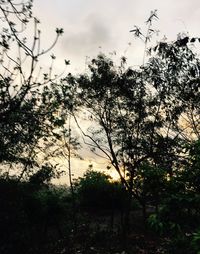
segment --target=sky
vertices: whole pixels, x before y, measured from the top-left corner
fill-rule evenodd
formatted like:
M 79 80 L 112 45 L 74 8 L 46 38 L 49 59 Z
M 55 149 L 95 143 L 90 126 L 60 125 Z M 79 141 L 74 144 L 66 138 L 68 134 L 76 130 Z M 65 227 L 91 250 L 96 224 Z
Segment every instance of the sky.
M 153 28 L 160 30 L 159 36 L 155 37 L 153 43 L 160 40 L 165 36 L 170 41 L 177 39 L 177 34 L 181 32 L 187 33 L 191 36 L 200 37 L 199 30 L 200 4 L 200 0 L 105 0 L 34 0 L 33 7 L 33 14 L 37 16 L 41 22 L 42 38 L 42 44 L 44 48 L 49 46 L 55 35 L 55 28 L 64 28 L 64 33 L 53 51 L 57 58 L 56 70 L 61 71 L 64 59 L 69 59 L 71 64 L 68 70 L 71 72 L 81 72 L 85 71 L 87 60 L 94 58 L 100 51 L 108 55 L 113 52 L 117 53 L 115 57 L 119 59 L 123 55 L 127 57 L 129 66 L 137 66 L 142 64 L 144 45 L 140 40 L 136 40 L 133 35 L 129 31 L 136 25 L 140 27 L 145 31 L 146 28 L 145 23 L 151 11 L 157 9 L 159 19 L 153 23 Z M 89 164 L 93 164 L 95 168 L 103 168 L 105 163 L 102 160 L 95 157 L 88 151 L 84 161 L 73 161 L 73 166 L 76 177 L 82 174 Z M 79 171 L 75 170 L 78 166 Z
M 84 70 L 86 61 L 90 58 L 95 57 L 100 51 L 107 54 L 116 51 L 119 58 L 123 55 L 128 56 L 128 63 L 133 66 L 141 64 L 144 46 L 141 41 L 135 39 L 133 35 L 129 31 L 137 25 L 145 30 L 145 23 L 151 11 L 157 9 L 159 20 L 155 22 L 153 27 L 160 30 L 159 36 L 154 39 L 160 40 L 165 36 L 170 40 L 174 40 L 179 32 L 188 32 L 192 36 L 199 36 L 200 0 L 108 0 L 34 0 L 34 13 L 41 21 L 41 28 L 44 38 L 44 45 L 53 39 L 55 28 L 60 27 L 64 28 L 65 33 L 60 40 L 55 50 L 58 60 L 65 58 L 71 60 L 71 64 L 70 69 L 80 72 Z

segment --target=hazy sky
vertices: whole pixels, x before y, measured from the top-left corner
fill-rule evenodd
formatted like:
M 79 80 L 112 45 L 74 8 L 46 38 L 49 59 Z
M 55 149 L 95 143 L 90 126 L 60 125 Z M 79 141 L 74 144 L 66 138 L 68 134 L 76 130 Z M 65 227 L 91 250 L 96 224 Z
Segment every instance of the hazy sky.
M 71 59 L 72 64 L 71 68 L 82 70 L 87 56 L 91 57 L 96 55 L 100 51 L 107 53 L 115 50 L 119 56 L 125 54 L 130 59 L 129 63 L 132 65 L 139 64 L 142 57 L 143 46 L 141 42 L 135 40 L 133 36 L 129 31 L 136 25 L 145 28 L 145 22 L 151 10 L 158 9 L 159 20 L 155 24 L 155 28 L 160 29 L 160 36 L 156 39 L 161 39 L 165 35 L 171 40 L 175 39 L 178 32 L 187 32 L 191 35 L 199 36 L 200 0 L 108 0 L 34 0 L 34 12 L 41 21 L 43 34 L 46 42 L 50 42 L 53 37 L 53 33 L 56 27 L 63 27 L 65 32 L 58 45 L 56 52 L 58 59 L 63 58 Z M 130 41 L 132 46 L 127 46 Z
M 144 45 L 128 31 L 136 25 L 145 29 L 145 23 L 151 11 L 157 8 L 159 20 L 154 23 L 154 27 L 160 30 L 160 33 L 156 40 L 162 39 L 164 35 L 170 40 L 175 40 L 179 32 L 187 32 L 192 36 L 196 36 L 200 37 L 200 0 L 55 0 L 34 0 L 34 14 L 41 20 L 41 28 L 43 37 L 42 41 L 43 45 L 50 45 L 55 33 L 55 27 L 64 28 L 64 34 L 57 45 L 54 51 L 57 56 L 57 63 L 56 68 L 59 70 L 64 59 L 71 59 L 71 65 L 68 70 L 79 72 L 84 71 L 86 59 L 96 56 L 100 51 L 107 54 L 116 50 L 118 59 L 124 54 L 129 59 L 128 63 L 133 66 L 142 63 Z M 81 171 L 76 171 L 77 166 L 80 169 L 85 170 L 88 164 L 92 163 L 96 168 L 101 167 L 105 167 L 104 161 L 93 157 L 91 153 L 87 152 L 85 160 L 80 162 L 74 161 L 75 176 L 80 175 Z

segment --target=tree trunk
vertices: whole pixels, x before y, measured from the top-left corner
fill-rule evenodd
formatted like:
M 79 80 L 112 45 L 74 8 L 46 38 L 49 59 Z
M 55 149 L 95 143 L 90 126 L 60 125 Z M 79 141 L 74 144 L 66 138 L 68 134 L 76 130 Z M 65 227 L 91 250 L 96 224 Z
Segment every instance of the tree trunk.
M 142 211 L 143 219 L 144 227 L 146 227 L 147 219 L 147 215 L 146 206 L 146 202 L 143 202 L 142 205 Z
M 127 240 L 128 234 L 130 231 L 130 218 L 131 206 L 132 196 L 132 192 L 129 192 L 128 199 L 126 203 L 124 218 L 123 224 L 122 235 L 122 241 L 124 249 L 126 249 L 127 245 Z
M 113 232 L 114 226 L 114 208 L 112 207 L 111 211 L 110 224 L 110 232 Z

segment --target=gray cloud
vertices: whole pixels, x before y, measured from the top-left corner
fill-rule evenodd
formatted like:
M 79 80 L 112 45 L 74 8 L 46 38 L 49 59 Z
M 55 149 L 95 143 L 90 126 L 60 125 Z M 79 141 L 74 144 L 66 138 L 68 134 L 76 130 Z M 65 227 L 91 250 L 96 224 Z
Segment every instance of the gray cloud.
M 200 4 L 199 0 L 169 0 L 165 1 L 155 0 L 105 0 L 60 0 L 54 1 L 42 0 L 44 1 L 36 0 L 34 2 L 38 17 L 41 17 L 42 23 L 45 27 L 45 32 L 60 26 L 64 28 L 65 33 L 62 38 L 60 50 L 65 58 L 71 59 L 72 64 L 78 66 L 84 65 L 86 56 L 94 56 L 100 51 L 99 46 L 101 46 L 103 52 L 117 51 L 119 55 L 123 53 L 127 46 L 128 42 L 132 41 L 132 47 L 129 49 L 127 57 L 132 60 L 142 55 L 143 46 L 141 41 L 139 46 L 129 31 L 135 24 L 145 28 L 144 22 L 147 18 L 151 10 L 158 9 L 159 20 L 156 23 L 155 27 L 161 31 L 160 35 L 157 39 L 162 38 L 165 34 L 169 40 L 174 40 L 179 32 L 188 31 L 193 36 L 199 36 L 199 26 Z
M 102 47 L 111 43 L 112 43 L 112 37 L 110 29 L 109 31 L 109 26 L 99 17 L 94 14 L 91 14 L 86 17 L 84 21 L 82 22 L 81 27 L 75 26 L 74 25 L 73 30 L 68 31 L 63 41 L 63 49 L 70 53 L 71 54 L 84 54 L 86 55 L 93 50 L 97 51 L 99 47 Z

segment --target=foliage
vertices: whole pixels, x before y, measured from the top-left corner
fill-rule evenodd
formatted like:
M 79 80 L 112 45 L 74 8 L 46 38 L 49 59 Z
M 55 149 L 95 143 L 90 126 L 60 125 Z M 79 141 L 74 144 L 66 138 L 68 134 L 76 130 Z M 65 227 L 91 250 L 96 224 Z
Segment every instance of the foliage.
M 120 184 L 116 182 L 117 183 L 113 182 L 112 181 L 111 177 L 101 172 L 89 170 L 85 172 L 84 176 L 78 179 L 75 184 L 75 189 L 81 206 L 87 208 L 99 210 L 102 209 L 116 209 L 116 208 L 120 209 L 125 204 L 126 200 L 126 192 Z
M 195 251 L 197 251 L 197 254 L 200 252 L 200 236 L 199 229 L 198 231 L 194 233 L 192 239 L 191 244 Z
M 25 1 L 17 2 L 7 0 L 0 3 L 0 16 L 2 24 L 2 29 L 0 39 L 0 59 L 1 63 L 0 74 L 0 141 L 1 145 L 0 154 L 0 162 L 4 169 L 11 167 L 21 168 L 20 178 L 24 177 L 24 173 L 30 171 L 33 167 L 38 168 L 37 159 L 37 155 L 42 139 L 49 135 L 56 124 L 55 113 L 58 108 L 58 98 L 55 93 L 58 87 L 56 83 L 57 75 L 54 76 L 52 68 L 55 57 L 51 55 L 50 66 L 46 73 L 39 64 L 40 57 L 50 52 L 63 32 L 63 29 L 57 29 L 55 39 L 50 47 L 46 49 L 41 49 L 41 32 L 39 28 L 39 20 L 32 15 L 32 0 L 24 2 Z M 33 32 L 31 32 L 31 26 L 33 26 Z
M 68 210 L 68 206 L 65 201 L 66 191 L 53 189 L 45 185 L 40 185 L 40 189 L 36 184 L 24 182 L 19 183 L 16 179 L 6 179 L 0 178 L 0 188 L 1 192 L 0 199 L 1 209 L 0 216 L 1 228 L 0 232 L 1 238 L 0 240 L 1 244 L 1 253 L 31 253 L 37 250 L 44 240 L 43 245 L 47 240 L 47 235 L 51 238 L 50 233 L 52 229 L 59 235 L 63 228 L 61 230 L 61 223 L 66 214 Z M 54 236 L 55 240 L 58 236 Z

